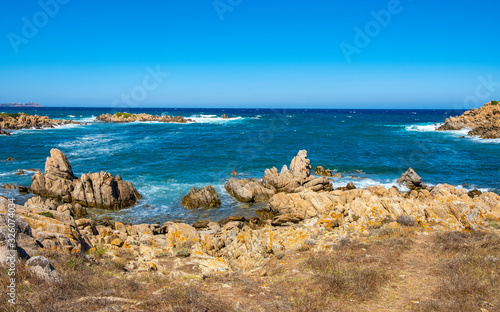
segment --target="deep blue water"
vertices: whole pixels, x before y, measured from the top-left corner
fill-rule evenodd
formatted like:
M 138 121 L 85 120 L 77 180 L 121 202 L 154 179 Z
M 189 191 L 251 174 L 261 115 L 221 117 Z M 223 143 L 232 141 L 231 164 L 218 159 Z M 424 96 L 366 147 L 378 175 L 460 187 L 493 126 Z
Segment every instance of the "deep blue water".
M 132 182 L 144 197 L 136 206 L 115 213 L 92 211 L 102 217 L 107 216 L 127 222 L 162 222 L 166 220 L 181 220 L 190 222 L 206 218 L 217 220 L 232 215 L 253 216 L 254 210 L 263 207 L 242 205 L 227 195 L 223 187 L 234 168 L 240 173 L 239 178 L 262 177 L 265 169 L 275 166 L 279 169 L 290 162 L 299 149 L 306 149 L 312 166 L 322 165 L 344 175 L 343 179 L 335 179 L 335 186 L 343 186 L 352 180 L 357 187 L 379 184 L 389 187 L 411 165 L 428 184 L 447 183 L 459 186 L 467 182 L 466 189 L 477 188 L 499 192 L 500 162 L 500 140 L 483 140 L 472 138 L 460 138 L 465 132 L 434 132 L 431 124 L 443 122 L 446 117 L 464 112 L 454 110 L 342 110 L 188 109 L 128 109 L 129 112 L 179 115 L 195 118 L 197 123 L 186 124 L 144 123 L 112 124 L 96 122 L 94 116 L 105 113 L 113 113 L 113 109 L 91 108 L 40 108 L 23 110 L 28 113 L 89 122 L 86 126 L 67 126 L 54 129 L 34 130 L 21 130 L 8 137 L 0 135 L 0 184 L 11 183 L 30 186 L 31 174 L 16 176 L 17 169 L 42 169 L 51 148 L 58 148 L 67 155 L 76 174 L 105 170 Z M 200 187 L 213 184 L 222 198 L 222 208 L 189 210 L 180 206 L 181 199 L 193 186 Z M 0 194 L 15 196 L 20 203 L 27 199 L 12 191 L 0 190 Z M 217 118 L 223 113 L 235 117 L 228 120 Z M 20 109 L 2 108 L 2 112 L 16 112 Z M 15 158 L 12 162 L 3 161 L 9 157 Z

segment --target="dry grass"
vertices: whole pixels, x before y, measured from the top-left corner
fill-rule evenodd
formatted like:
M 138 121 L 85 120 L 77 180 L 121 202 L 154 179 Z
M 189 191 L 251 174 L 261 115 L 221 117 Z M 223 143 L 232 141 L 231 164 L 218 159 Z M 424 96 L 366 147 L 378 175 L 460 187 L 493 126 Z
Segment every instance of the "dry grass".
M 424 302 L 414 310 L 418 311 L 478 311 L 482 308 L 488 311 L 500 311 L 500 258 L 500 238 L 498 234 L 482 232 L 448 232 L 436 235 L 434 243 L 437 254 L 442 257 L 440 273 L 441 284 L 434 295 L 434 299 Z

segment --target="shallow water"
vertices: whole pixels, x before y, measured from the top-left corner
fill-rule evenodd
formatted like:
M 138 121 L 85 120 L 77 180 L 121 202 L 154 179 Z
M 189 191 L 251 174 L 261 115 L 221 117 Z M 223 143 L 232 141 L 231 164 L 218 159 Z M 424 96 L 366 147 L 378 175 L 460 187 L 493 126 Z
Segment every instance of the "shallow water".
M 443 132 L 434 131 L 433 123 L 442 123 L 447 116 L 463 114 L 463 111 L 441 110 L 333 110 L 195 109 L 128 109 L 129 112 L 179 115 L 195 119 L 197 123 L 179 124 L 150 122 L 117 124 L 96 122 L 94 117 L 104 113 L 113 113 L 113 109 L 89 108 L 40 108 L 24 110 L 28 113 L 88 122 L 86 126 L 70 125 L 52 129 L 16 131 L 11 137 L 0 136 L 0 159 L 15 158 L 12 162 L 0 161 L 0 184 L 11 183 L 29 186 L 32 172 L 17 177 L 17 169 L 42 169 L 51 148 L 58 148 L 67 155 L 76 175 L 103 170 L 120 175 L 126 180 L 131 181 L 144 197 L 137 206 L 117 212 L 92 211 L 102 217 L 109 217 L 128 222 L 162 222 L 166 220 L 180 220 L 190 222 L 200 219 L 219 219 L 232 215 L 253 216 L 255 210 L 264 205 L 247 206 L 239 203 L 226 194 L 223 185 L 230 178 L 233 168 L 239 172 L 238 178 L 262 177 L 265 169 L 275 166 L 279 169 L 290 162 L 300 149 L 306 149 L 313 168 L 318 165 L 343 174 L 344 178 L 335 180 L 334 186 L 343 186 L 352 180 L 357 187 L 379 184 L 389 187 L 411 165 L 427 184 L 448 183 L 469 189 L 477 187 L 483 190 L 499 191 L 500 164 L 498 160 L 500 153 L 500 140 L 483 140 L 475 138 L 461 138 L 467 131 Z M 181 199 L 193 186 L 200 187 L 213 184 L 222 199 L 222 208 L 189 210 L 180 206 Z M 0 190 L 0 194 L 16 197 L 20 204 L 29 196 L 22 197 L 12 191 Z M 229 115 L 231 119 L 220 119 L 221 114 Z M 3 112 L 15 112 L 19 109 L 4 109 Z

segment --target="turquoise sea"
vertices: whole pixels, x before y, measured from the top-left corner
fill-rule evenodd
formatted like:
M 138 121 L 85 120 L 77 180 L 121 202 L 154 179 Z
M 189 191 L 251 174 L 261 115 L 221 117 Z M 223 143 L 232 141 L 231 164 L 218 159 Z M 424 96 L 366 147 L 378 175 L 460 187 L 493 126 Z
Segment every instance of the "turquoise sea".
M 96 217 L 113 219 L 133 223 L 179 220 L 193 222 L 199 219 L 219 220 L 230 215 L 253 216 L 256 209 L 261 209 L 263 205 L 250 206 L 239 203 L 227 195 L 223 187 L 234 169 L 239 173 L 238 178 L 262 177 L 265 169 L 275 166 L 279 169 L 286 164 L 302 149 L 307 150 L 312 167 L 320 165 L 342 174 L 343 178 L 335 179 L 334 186 L 344 186 L 351 181 L 358 187 L 380 184 L 389 188 L 408 167 L 413 167 L 427 184 L 447 183 L 468 189 L 478 188 L 500 193 L 500 141 L 474 138 L 461 138 L 467 131 L 449 132 L 433 131 L 435 123 L 442 123 L 446 117 L 463 114 L 464 110 L 363 110 L 231 109 L 126 109 L 132 113 L 139 113 L 179 115 L 195 119 L 196 123 L 183 124 L 163 123 L 137 123 L 117 124 L 97 122 L 94 117 L 104 113 L 115 113 L 114 109 L 96 108 L 35 108 L 23 110 L 30 114 L 46 115 L 53 119 L 71 119 L 88 123 L 85 125 L 70 125 L 52 129 L 16 131 L 12 136 L 0 136 L 0 185 L 7 183 L 30 186 L 32 173 L 25 169 L 43 169 L 51 148 L 58 148 L 67 155 L 76 174 L 105 170 L 132 182 L 144 197 L 136 206 L 116 212 L 91 210 Z M 222 198 L 222 207 L 215 209 L 188 210 L 180 206 L 181 199 L 193 186 L 201 187 L 212 183 Z M 30 195 L 20 196 L 17 191 L 0 190 L 0 194 L 14 197 L 21 205 Z M 2 112 L 14 113 L 20 110 L 2 108 Z M 15 175 L 18 169 L 24 169 L 27 174 Z M 231 119 L 220 119 L 221 114 L 229 115 Z M 11 156 L 15 161 L 4 161 Z

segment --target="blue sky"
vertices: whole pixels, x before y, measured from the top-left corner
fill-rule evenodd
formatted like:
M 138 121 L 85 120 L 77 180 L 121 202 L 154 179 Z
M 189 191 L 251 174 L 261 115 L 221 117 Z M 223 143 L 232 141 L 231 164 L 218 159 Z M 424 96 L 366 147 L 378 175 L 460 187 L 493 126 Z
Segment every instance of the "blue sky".
M 319 1 L 249 0 L 115 1 L 41 0 L 37 1 L 7 1 L 0 13 L 0 102 L 20 102 L 35 101 L 46 106 L 221 107 L 386 108 L 469 108 L 500 97 L 500 33 L 498 29 L 500 6 L 499 1 L 463 1 L 457 2 L 422 0 L 359 1 L 355 0 Z M 156 70 L 156 79 L 150 74 Z

